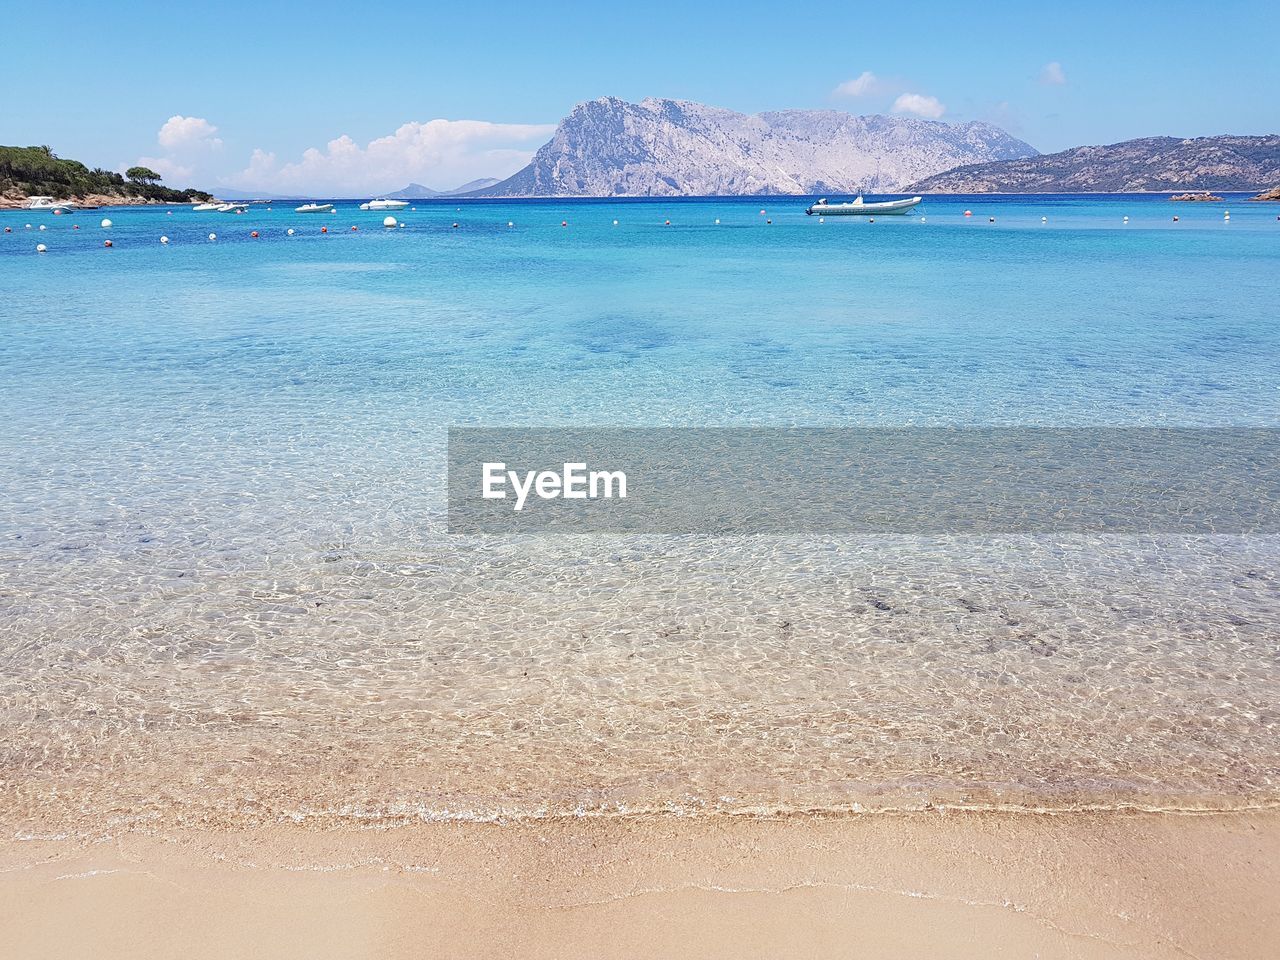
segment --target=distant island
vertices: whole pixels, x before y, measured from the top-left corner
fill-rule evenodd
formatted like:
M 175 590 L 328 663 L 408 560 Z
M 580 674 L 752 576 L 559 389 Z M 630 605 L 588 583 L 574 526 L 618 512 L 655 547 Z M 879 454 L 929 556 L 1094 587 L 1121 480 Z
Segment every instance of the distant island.
M 440 191 L 430 188 L 418 183 L 411 183 L 402 189 L 385 195 L 389 199 L 426 199 L 469 195 L 499 183 L 497 178 L 480 178 L 469 182 L 451 190 Z
M 504 181 L 469 194 L 481 197 L 771 195 L 857 192 L 861 189 L 893 193 L 913 181 L 960 165 L 1035 156 L 1038 151 L 990 123 L 952 123 L 898 116 L 858 116 L 835 110 L 786 110 L 749 115 L 689 101 L 650 98 L 637 103 L 606 97 L 578 104 L 526 167 Z
M 1169 137 L 1142 138 L 1103 146 L 1083 146 L 1040 156 L 961 166 L 917 181 L 907 189 L 922 193 L 1003 193 L 1225 191 L 1259 190 L 1280 182 L 1280 135 L 1258 136 L 1221 136 L 1184 139 Z
M 126 175 L 102 169 L 91 169 L 81 162 L 60 158 L 47 146 L 0 146 L 0 208 L 24 207 L 32 196 L 44 196 L 90 204 L 120 204 L 177 203 L 211 199 L 211 194 L 195 189 L 176 190 L 160 185 L 161 176 L 154 171 L 142 166 L 130 168 Z

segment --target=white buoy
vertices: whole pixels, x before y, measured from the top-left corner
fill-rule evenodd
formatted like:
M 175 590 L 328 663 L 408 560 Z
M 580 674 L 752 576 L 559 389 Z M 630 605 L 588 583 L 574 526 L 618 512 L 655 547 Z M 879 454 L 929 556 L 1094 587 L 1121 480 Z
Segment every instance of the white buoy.
M 402 229 L 405 228 L 406 225 L 404 221 L 400 221 L 397 226 Z
M 111 228 L 113 225 L 111 219 L 104 218 L 101 222 L 100 226 L 103 228 Z
M 216 233 L 210 233 L 207 238 L 211 241 L 213 241 L 217 239 L 217 237 Z
M 40 224 L 38 228 L 40 231 L 44 231 L 47 229 L 46 225 L 42 224 Z
M 26 229 L 32 229 L 32 224 L 28 223 L 24 225 Z
M 1228 220 L 1230 219 L 1230 215 L 1229 211 L 1225 211 L 1224 214 L 1224 220 Z
M 620 223 L 619 222 L 616 218 L 612 222 L 613 225 L 616 226 Z
M 170 239 L 166 236 L 160 236 L 160 244 L 168 244 Z
M 718 218 L 714 221 L 716 225 L 720 225 L 721 222 L 719 218 Z
M 825 223 L 825 219 L 824 217 L 820 217 L 819 219 L 819 223 Z
M 1043 223 L 1047 223 L 1047 218 L 1046 216 L 1042 216 L 1041 221 Z
M 388 228 L 396 226 L 397 222 L 396 218 L 392 216 L 386 216 L 383 221 L 383 226 Z
M 508 228 L 513 228 L 514 226 L 514 222 L 512 221 L 508 221 L 508 225 L 507 223 Z
M 45 244 L 37 244 L 36 249 L 37 253 L 42 253 L 46 252 L 47 248 Z
M 926 217 L 921 215 L 920 222 L 926 222 Z
M 1123 220 L 1124 224 L 1129 222 L 1129 217 L 1124 215 Z
M 289 228 L 286 233 L 290 236 L 292 236 L 295 234 L 295 230 L 293 228 Z

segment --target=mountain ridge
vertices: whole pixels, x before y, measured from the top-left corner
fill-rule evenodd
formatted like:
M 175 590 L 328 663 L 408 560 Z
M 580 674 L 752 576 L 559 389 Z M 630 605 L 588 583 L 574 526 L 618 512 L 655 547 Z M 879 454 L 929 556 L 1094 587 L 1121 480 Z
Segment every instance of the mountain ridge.
M 1139 138 L 1106 145 L 1080 146 L 1050 154 L 960 166 L 913 182 L 907 189 L 923 193 L 1022 193 L 1163 192 L 1190 190 L 1248 191 L 1264 189 L 1280 181 L 1280 135 L 1223 135 L 1193 138 L 1159 137 Z
M 637 104 L 609 96 L 578 104 L 526 167 L 501 182 L 467 195 L 479 197 L 598 196 L 797 195 L 825 192 L 850 193 L 862 189 L 891 193 L 912 181 L 963 164 L 1036 155 L 1035 149 L 992 124 L 976 121 L 955 124 L 897 116 L 859 116 L 836 110 L 788 110 L 749 114 L 682 100 L 648 98 Z

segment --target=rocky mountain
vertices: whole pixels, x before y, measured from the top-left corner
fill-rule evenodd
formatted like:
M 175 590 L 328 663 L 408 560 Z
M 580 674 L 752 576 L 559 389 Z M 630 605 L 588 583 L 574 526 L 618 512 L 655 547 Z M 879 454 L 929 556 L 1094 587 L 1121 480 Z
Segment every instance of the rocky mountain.
M 1099 192 L 1201 190 L 1256 190 L 1280 182 L 1280 135 L 1259 136 L 1223 136 L 1183 139 L 1168 137 L 1142 138 L 1104 146 L 1081 146 L 1054 154 L 961 166 L 918 181 L 908 189 L 919 192 L 980 193 Z
M 1032 147 L 990 124 L 975 122 L 956 124 L 894 116 L 856 116 L 835 110 L 790 110 L 749 115 L 686 101 L 648 98 L 637 104 L 610 97 L 579 104 L 559 125 L 550 142 L 538 150 L 530 164 L 506 180 L 476 193 L 482 196 L 655 196 L 850 193 L 862 188 L 875 192 L 893 192 L 916 180 L 959 165 L 1037 155 Z
M 435 197 L 444 197 L 465 195 L 491 186 L 500 182 L 495 178 L 483 178 L 471 181 L 451 190 L 443 191 L 438 191 L 417 183 L 411 183 L 401 190 L 386 195 L 388 199 L 427 199 Z

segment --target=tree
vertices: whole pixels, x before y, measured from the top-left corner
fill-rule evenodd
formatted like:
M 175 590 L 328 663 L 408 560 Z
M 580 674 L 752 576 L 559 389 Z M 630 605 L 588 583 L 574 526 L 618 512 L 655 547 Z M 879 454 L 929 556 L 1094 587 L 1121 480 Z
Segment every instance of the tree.
M 136 166 L 129 168 L 126 172 L 126 177 L 131 181 L 142 184 L 149 185 L 153 185 L 157 183 L 162 179 L 161 175 L 147 167 L 141 166 Z

